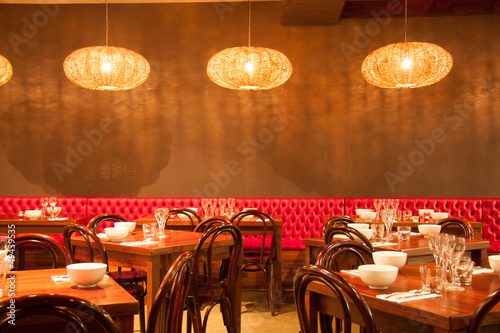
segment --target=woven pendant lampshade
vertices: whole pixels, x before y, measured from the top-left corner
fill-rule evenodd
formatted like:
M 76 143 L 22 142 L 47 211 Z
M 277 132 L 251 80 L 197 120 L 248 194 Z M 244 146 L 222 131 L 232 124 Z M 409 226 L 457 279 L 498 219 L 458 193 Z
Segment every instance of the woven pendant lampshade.
M 292 65 L 286 56 L 282 53 L 273 49 L 258 47 L 235 47 L 222 50 L 210 58 L 207 68 L 207 73 L 210 79 L 221 87 L 238 90 L 265 90 L 277 87 L 281 85 L 288 80 L 292 73 Z
M 65 59 L 63 66 L 65 74 L 70 81 L 84 88 L 95 90 L 127 90 L 135 88 L 144 82 L 147 78 L 150 72 L 150 66 L 147 60 L 139 54 L 133 51 L 121 47 L 99 46 L 80 48 L 72 53 Z
M 13 75 L 13 69 L 11 64 L 8 59 L 1 55 L 0 56 L 0 85 L 2 85 L 6 83 L 10 80 Z
M 289 79 L 292 73 L 292 65 L 286 56 L 282 53 L 276 50 L 267 48 L 251 46 L 251 1 L 248 1 L 248 46 L 228 48 L 221 51 L 212 56 L 207 65 L 207 75 L 213 82 L 222 87 L 237 90 L 268 90 L 280 86 Z
M 453 60 L 450 54 L 446 50 L 439 46 L 431 43 L 419 42 L 407 42 L 408 5 L 408 1 L 405 0 L 405 30 L 404 42 L 387 45 L 376 50 L 367 56 L 364 60 L 361 67 L 362 74 L 366 81 L 373 85 L 383 88 L 416 88 L 431 85 L 441 80 L 450 72 L 453 65 Z
M 365 58 L 362 64 L 362 74 L 366 81 L 373 85 L 383 88 L 414 88 L 426 86 L 436 83 L 445 77 L 450 71 L 453 65 L 453 61 L 451 55 L 445 50 L 439 46 L 434 44 L 421 42 L 400 43 L 392 44 L 377 49 Z
M 81 48 L 68 55 L 64 62 L 63 66 L 65 74 L 70 81 L 84 88 L 94 90 L 115 91 L 132 89 L 143 83 L 147 78 L 150 72 L 150 66 L 147 60 L 141 55 L 128 49 L 120 47 L 112 47 L 108 45 L 108 1 L 106 0 L 106 46 L 98 46 Z

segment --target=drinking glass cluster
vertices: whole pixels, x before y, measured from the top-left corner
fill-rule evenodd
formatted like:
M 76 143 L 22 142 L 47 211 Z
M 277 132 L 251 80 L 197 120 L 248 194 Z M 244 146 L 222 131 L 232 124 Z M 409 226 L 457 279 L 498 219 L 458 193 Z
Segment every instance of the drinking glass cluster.
M 166 237 L 164 233 L 166 222 L 169 215 L 169 208 L 165 208 L 161 207 L 163 208 L 156 208 L 155 211 L 155 218 L 158 225 L 158 237 L 160 238 L 164 238 Z
M 201 198 L 201 203 L 204 213 L 204 217 L 207 218 L 213 216 L 223 216 L 230 217 L 234 215 L 235 211 L 235 198 L 218 198 L 220 199 L 212 198 Z

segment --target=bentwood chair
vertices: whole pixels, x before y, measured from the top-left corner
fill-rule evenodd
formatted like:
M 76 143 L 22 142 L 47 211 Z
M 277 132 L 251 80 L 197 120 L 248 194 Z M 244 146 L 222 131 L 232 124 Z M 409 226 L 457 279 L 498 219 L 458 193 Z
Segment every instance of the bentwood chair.
M 171 220 L 173 216 L 177 215 L 180 218 L 185 217 L 189 220 L 191 225 L 191 229 L 190 232 L 194 230 L 197 224 L 199 224 L 202 220 L 200 216 L 194 210 L 187 208 L 174 208 L 169 210 L 169 214 L 167 218 L 166 225 L 167 230 L 168 228 L 168 224 L 169 220 Z
M 318 256 L 316 262 L 317 266 L 326 268 L 330 270 L 338 272 L 342 269 L 351 269 L 356 268 L 360 265 L 365 264 L 373 264 L 373 260 L 372 255 L 374 251 L 362 243 L 350 240 L 338 240 L 327 244 L 322 250 Z M 334 329 L 332 331 L 332 317 L 324 314 L 320 314 L 320 322 L 322 333 L 333 332 L 341 332 L 342 323 L 339 318 L 335 318 Z
M 24 233 L 15 236 L 15 268 L 11 270 L 16 270 L 49 268 L 57 268 L 62 265 L 66 266 L 70 261 L 66 249 L 55 239 L 51 236 L 37 233 Z M 32 252 L 30 256 L 27 251 Z M 40 253 L 44 253 L 43 257 Z M 35 259 L 29 259 L 33 257 Z
M 299 269 L 295 275 L 293 285 L 295 301 L 301 329 L 301 333 L 318 333 L 311 327 L 318 327 L 317 322 L 312 325 L 312 320 L 316 321 L 318 317 L 312 315 L 309 319 L 306 307 L 306 296 L 310 283 L 315 282 L 320 283 L 333 292 L 340 306 L 344 325 L 344 332 L 348 333 L 352 333 L 352 325 L 351 308 L 355 307 L 358 311 L 363 321 L 363 326 L 367 333 L 377 333 L 376 326 L 370 309 L 362 297 L 350 283 L 334 271 L 314 265 L 309 265 Z M 314 309 L 316 305 L 312 304 L 310 308 Z
M 144 299 L 146 294 L 145 288 L 139 284 L 128 282 L 126 280 L 118 278 L 115 279 L 109 270 L 108 259 L 104 244 L 94 231 L 83 225 L 73 224 L 65 226 L 63 235 L 65 246 L 70 258 L 70 260 L 73 264 L 77 261 L 74 249 L 71 243 L 71 238 L 73 234 L 80 234 L 87 244 L 87 252 L 90 262 L 99 261 L 108 265 L 108 275 L 118 283 L 134 297 L 139 301 L 139 311 L 140 329 L 142 333 L 145 333 L 145 311 L 144 307 L 145 303 Z M 92 247 L 95 242 L 96 250 Z
M 335 236 L 338 235 L 345 236 L 352 240 L 357 240 L 361 242 L 373 251 L 374 251 L 374 247 L 367 237 L 358 230 L 351 227 L 339 225 L 335 225 L 328 228 L 325 232 L 325 244 L 331 243 Z
M 109 276 L 113 278 L 114 280 L 121 281 L 125 283 L 133 283 L 142 284 L 145 291 L 146 289 L 147 275 L 146 271 L 133 269 L 127 270 L 122 270 L 122 267 L 118 267 L 118 271 L 109 272 Z M 113 214 L 101 214 L 94 217 L 88 222 L 87 227 L 92 230 L 95 234 L 99 234 L 100 232 L 104 232 L 105 227 L 113 227 L 115 222 L 128 222 L 127 218 L 121 215 Z
M 327 229 L 332 226 L 342 225 L 346 226 L 351 223 L 357 223 L 349 217 L 347 216 L 335 216 L 330 218 L 324 223 L 322 235 L 324 236 Z
M 208 320 L 211 311 L 216 305 L 220 305 L 224 323 L 229 333 L 236 333 L 236 323 L 234 319 L 232 299 L 236 293 L 236 281 L 241 273 L 240 270 L 240 261 L 242 250 L 242 237 L 239 228 L 231 224 L 225 224 L 207 230 L 200 239 L 194 251 L 193 276 L 193 285 L 191 294 L 187 297 L 187 306 L 195 318 L 188 317 L 188 332 L 191 328 L 191 318 L 196 332 L 206 332 Z M 219 240 L 221 236 L 227 236 L 231 237 L 233 243 L 229 257 L 223 260 L 217 259 L 218 255 L 216 251 L 213 247 L 215 242 Z M 203 318 L 201 312 L 202 308 L 206 309 Z M 213 270 L 218 265 L 223 269 Z
M 40 294 L 36 295 L 29 295 L 14 298 L 15 302 L 15 325 L 9 322 L 11 311 L 8 307 L 11 303 L 11 299 L 7 298 L 0 303 L 0 333 L 23 332 L 23 323 L 28 324 L 30 328 L 24 327 L 25 331 L 33 330 L 39 333 L 52 332 L 119 333 L 119 331 L 113 320 L 105 310 L 98 306 L 85 300 L 72 296 L 53 294 Z
M 497 289 L 489 295 L 483 300 L 470 319 L 468 324 L 467 333 L 479 333 L 481 325 L 485 317 L 491 310 L 494 306 L 500 302 L 500 289 Z
M 435 223 L 441 226 L 441 233 L 457 233 L 458 230 L 458 236 L 462 236 L 468 239 L 474 239 L 474 231 L 472 226 L 469 222 L 459 218 L 447 218 Z
M 149 316 L 147 327 L 147 333 L 182 333 L 183 315 L 187 296 L 191 290 L 194 259 L 192 252 L 185 252 L 179 256 L 169 268 L 160 286 L 153 302 Z
M 208 230 L 221 225 L 231 224 L 229 220 L 224 217 L 220 217 L 214 216 L 216 217 L 211 217 L 204 220 L 195 227 L 194 232 L 205 232 Z
M 273 269 L 274 263 L 277 259 L 277 229 L 275 221 L 268 213 L 258 210 L 249 210 L 237 213 L 231 218 L 231 222 L 237 226 L 246 219 L 251 219 L 256 223 L 262 224 L 261 234 L 256 236 L 256 240 L 260 243 L 255 248 L 251 247 L 244 249 L 242 272 L 253 272 L 260 271 L 264 273 L 268 300 L 272 316 L 275 316 L 275 294 L 273 289 L 274 283 L 274 278 Z

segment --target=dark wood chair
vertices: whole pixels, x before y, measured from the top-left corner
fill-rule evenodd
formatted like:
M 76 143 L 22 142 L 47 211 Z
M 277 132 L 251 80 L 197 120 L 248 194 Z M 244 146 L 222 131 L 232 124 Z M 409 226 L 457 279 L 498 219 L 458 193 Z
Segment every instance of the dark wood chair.
M 231 224 L 229 220 L 224 217 L 211 217 L 204 220 L 195 227 L 194 232 L 205 232 L 208 230 L 218 226 L 227 224 Z
M 57 332 L 120 333 L 114 322 L 107 312 L 99 306 L 85 300 L 71 296 L 51 294 L 40 294 L 17 297 L 15 298 L 15 325 L 9 323 L 11 317 L 7 314 L 12 314 L 11 310 L 7 307 L 11 304 L 11 299 L 7 298 L 0 303 L 1 314 L 0 318 L 0 332 L 4 333 L 17 332 L 24 332 L 34 330 L 38 333 L 51 332 Z M 29 325 L 23 327 L 23 324 Z
M 351 227 L 339 225 L 335 225 L 328 228 L 325 232 L 325 245 L 333 241 L 335 235 L 342 235 L 347 237 L 352 240 L 355 240 L 361 242 L 368 247 L 374 252 L 374 248 L 369 239 L 363 234 L 358 230 Z
M 139 301 L 139 312 L 140 328 L 142 333 L 145 333 L 145 311 L 144 307 L 145 303 L 144 299 L 146 294 L 145 288 L 139 284 L 125 281 L 127 280 L 118 278 L 114 278 L 109 269 L 108 259 L 104 244 L 94 231 L 84 225 L 70 224 L 65 227 L 63 235 L 65 247 L 69 255 L 71 263 L 77 262 L 74 249 L 71 243 L 71 236 L 74 234 L 80 234 L 86 242 L 87 245 L 89 261 L 93 262 L 95 261 L 102 262 L 108 265 L 108 275 L 118 283 L 134 297 Z M 96 249 L 92 246 L 94 242 Z
M 15 270 L 53 268 L 57 268 L 62 265 L 64 267 L 71 262 L 70 261 L 66 249 L 55 239 L 51 236 L 37 233 L 26 233 L 16 235 L 14 239 L 15 241 L 15 268 L 11 270 Z M 29 255 L 25 252 L 27 251 L 33 252 Z M 39 255 L 39 251 L 44 255 Z
M 153 302 L 149 316 L 147 328 L 147 333 L 182 333 L 183 315 L 187 296 L 191 290 L 192 280 L 192 275 L 194 260 L 194 255 L 190 252 L 185 252 L 179 256 L 169 268 L 160 286 Z
M 174 208 L 169 210 L 169 214 L 167 218 L 166 225 L 167 230 L 168 228 L 168 222 L 172 217 L 177 215 L 180 219 L 183 215 L 184 216 L 188 218 L 191 224 L 191 231 L 195 230 L 196 225 L 200 223 L 202 220 L 200 216 L 193 210 L 186 208 Z
M 87 227 L 91 229 L 94 233 L 98 234 L 101 230 L 99 229 L 102 229 L 101 224 L 103 224 L 106 226 L 113 226 L 115 222 L 129 222 L 128 219 L 121 215 L 113 214 L 102 214 L 94 216 L 87 224 Z
M 500 289 L 497 289 L 489 295 L 484 299 L 476 310 L 471 317 L 468 324 L 467 333 L 479 333 L 481 325 L 486 315 L 490 312 L 492 308 L 500 302 Z
M 469 222 L 459 218 L 447 218 L 437 222 L 436 224 L 441 225 L 441 233 L 452 233 L 464 237 L 468 239 L 474 239 L 474 231 L 472 226 Z
M 296 306 L 302 333 L 318 333 L 312 329 L 310 320 L 317 320 L 316 316 L 313 318 L 309 319 L 306 307 L 306 295 L 310 282 L 318 282 L 331 290 L 337 299 L 342 311 L 342 317 L 344 324 L 344 332 L 348 333 L 352 333 L 352 326 L 351 307 L 355 307 L 358 311 L 364 324 L 362 325 L 367 333 L 375 333 L 377 332 L 374 320 L 370 309 L 362 297 L 351 284 L 335 272 L 315 265 L 301 267 L 295 275 L 293 286 Z M 314 308 L 313 304 L 310 308 Z
M 373 250 L 362 243 L 350 240 L 339 240 L 326 244 L 318 256 L 316 262 L 317 266 L 326 268 L 330 270 L 338 272 L 342 269 L 351 269 L 356 268 L 360 265 L 365 264 L 374 264 L 372 256 Z M 332 330 L 332 317 L 324 314 L 320 314 L 320 322 L 322 333 L 335 332 L 341 332 L 342 323 L 339 318 L 335 318 L 334 330 Z
M 200 239 L 194 251 L 193 280 L 193 284 L 192 291 L 187 300 L 187 307 L 194 315 L 194 319 L 188 316 L 188 330 L 191 330 L 191 318 L 196 332 L 206 332 L 208 318 L 212 310 L 216 305 L 220 305 L 221 310 L 224 322 L 228 332 L 232 333 L 236 332 L 236 325 L 232 311 L 232 306 L 231 301 L 236 292 L 236 286 L 235 282 L 241 273 L 240 266 L 240 261 L 242 250 L 242 237 L 239 228 L 231 224 L 225 224 L 207 230 Z M 229 258 L 220 261 L 217 253 L 213 248 L 214 243 L 220 239 L 219 237 L 229 235 L 232 238 L 233 244 Z M 205 307 L 205 312 L 202 319 L 201 309 Z M 218 262 L 220 269 L 214 270 Z
M 267 295 L 272 316 L 275 316 L 275 294 L 273 289 L 274 283 L 273 265 L 277 258 L 277 229 L 275 221 L 268 213 L 258 210 L 250 210 L 237 213 L 231 218 L 231 222 L 237 226 L 246 218 L 250 218 L 254 219 L 256 223 L 262 223 L 261 234 L 256 237 L 260 241 L 260 245 L 256 248 L 245 248 L 244 253 L 242 271 L 252 272 L 261 271 L 265 276 Z
M 322 235 L 324 236 L 327 229 L 332 226 L 342 225 L 346 226 L 351 223 L 357 223 L 349 217 L 347 216 L 335 216 L 328 219 L 328 220 L 324 222 Z

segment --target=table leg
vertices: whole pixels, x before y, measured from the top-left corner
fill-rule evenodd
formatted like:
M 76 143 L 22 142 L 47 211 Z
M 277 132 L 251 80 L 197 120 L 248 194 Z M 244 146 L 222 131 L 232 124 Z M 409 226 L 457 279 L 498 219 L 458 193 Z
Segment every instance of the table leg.
M 152 258 L 152 260 L 147 262 L 147 295 L 146 299 L 147 309 L 146 316 L 148 316 L 155 297 L 161 283 L 163 277 L 162 270 L 161 262 L 159 256 L 156 256 Z

